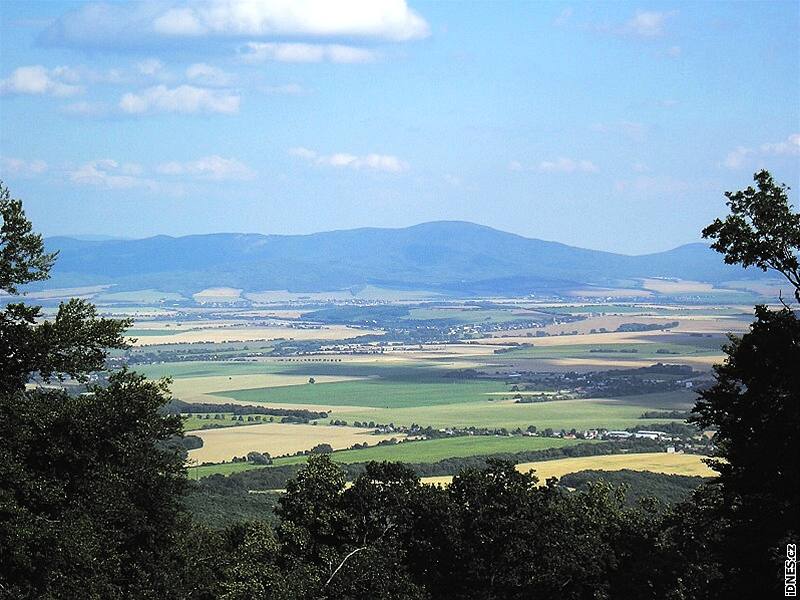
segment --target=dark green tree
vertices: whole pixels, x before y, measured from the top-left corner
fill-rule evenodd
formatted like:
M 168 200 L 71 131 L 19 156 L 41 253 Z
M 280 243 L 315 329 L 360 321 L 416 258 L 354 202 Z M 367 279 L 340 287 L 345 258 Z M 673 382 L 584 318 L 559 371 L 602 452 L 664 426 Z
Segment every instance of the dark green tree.
M 124 370 L 110 375 L 106 386 L 90 385 L 86 394 L 73 395 L 27 383 L 43 379 L 69 377 L 84 380 L 105 366 L 108 349 L 125 347 L 123 334 L 130 322 L 98 318 L 92 304 L 76 300 L 61 304 L 53 322 L 42 318 L 41 308 L 18 302 L 7 305 L 0 313 L 0 598 L 158 598 L 188 596 L 204 578 L 188 567 L 186 541 L 194 535 L 181 516 L 181 496 L 186 482 L 182 449 L 169 441 L 182 435 L 180 416 L 163 416 L 159 410 L 169 398 L 165 382 L 156 383 Z M 11 199 L 8 189 L 0 185 L 0 214 L 3 220 L 0 241 L 0 290 L 17 295 L 24 284 L 46 279 L 56 255 L 45 252 L 42 237 L 34 233 L 19 200 Z
M 800 479 L 796 463 L 798 436 L 800 428 L 800 323 L 795 312 L 785 305 L 781 310 L 771 310 L 761 304 L 755 308 L 755 320 L 748 333 L 740 337 L 731 336 L 724 363 L 715 367 L 715 385 L 701 393 L 690 420 L 702 427 L 716 429 L 717 458 L 709 463 L 720 473 L 718 480 L 696 497 L 694 505 L 689 507 L 696 523 L 713 523 L 713 535 L 705 536 L 709 551 L 717 562 L 718 579 L 711 587 L 714 596 L 730 598 L 749 598 L 778 593 L 782 586 L 784 547 L 799 531 L 797 517 L 800 513 Z M 727 193 L 732 214 L 723 220 L 716 220 L 702 233 L 717 240 L 712 247 L 725 254 L 725 261 L 731 264 L 754 265 L 779 272 L 793 285 L 795 298 L 800 299 L 797 253 L 800 249 L 800 215 L 791 211 L 784 186 L 776 186 L 767 170 L 754 175 L 758 188 Z

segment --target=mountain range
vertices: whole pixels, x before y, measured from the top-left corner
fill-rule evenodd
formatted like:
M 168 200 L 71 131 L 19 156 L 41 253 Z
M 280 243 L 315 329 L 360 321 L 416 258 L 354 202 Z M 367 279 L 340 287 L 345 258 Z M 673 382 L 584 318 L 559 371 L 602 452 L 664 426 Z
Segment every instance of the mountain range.
M 761 273 L 725 265 L 721 256 L 702 243 L 687 244 L 665 252 L 635 256 L 592 250 L 530 238 L 467 222 L 443 221 L 396 229 L 368 228 L 325 232 L 306 235 L 212 234 L 177 237 L 157 236 L 144 239 L 117 239 L 91 240 L 62 237 L 46 238 L 47 249 L 59 251 L 59 257 L 47 287 L 68 287 L 114 283 L 115 290 L 153 289 L 190 294 L 211 287 L 240 288 L 245 291 L 286 290 L 297 292 L 331 291 L 369 285 L 398 289 L 430 290 L 459 295 L 553 293 L 588 285 L 637 288 L 639 279 L 652 277 L 675 278 L 716 283 L 728 280 L 758 277 Z

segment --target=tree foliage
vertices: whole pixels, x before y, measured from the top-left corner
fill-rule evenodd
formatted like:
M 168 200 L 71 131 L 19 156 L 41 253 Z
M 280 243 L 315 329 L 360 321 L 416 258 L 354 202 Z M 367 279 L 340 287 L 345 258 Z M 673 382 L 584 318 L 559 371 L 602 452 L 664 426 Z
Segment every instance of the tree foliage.
M 725 193 L 731 213 L 725 219 L 717 219 L 703 230 L 703 237 L 715 240 L 711 247 L 724 255 L 726 264 L 740 264 L 744 267 L 755 266 L 765 271 L 771 269 L 783 275 L 794 288 L 795 299 L 800 303 L 800 271 L 798 267 L 798 253 L 800 249 L 800 214 L 792 211 L 787 194 L 789 188 L 783 184 L 777 185 L 769 171 L 762 170 L 753 175 L 756 186 L 739 191 Z
M 180 595 L 192 588 L 186 563 L 185 542 L 194 534 L 179 510 L 185 484 L 184 449 L 169 441 L 183 436 L 180 416 L 163 416 L 160 409 L 169 398 L 165 382 L 155 383 L 125 370 L 110 375 L 106 387 L 90 386 L 86 394 L 70 395 L 62 390 L 26 386 L 33 378 L 70 377 L 86 380 L 91 373 L 104 368 L 108 349 L 124 347 L 123 334 L 129 321 L 98 318 L 94 306 L 83 301 L 73 300 L 61 304 L 53 321 L 43 320 L 40 308 L 19 302 L 7 305 L 0 313 L 0 596 L 12 598 L 161 598 Z M 41 237 L 33 233 L 19 200 L 12 200 L 6 187 L 0 188 L 0 211 L 3 219 L 0 253 L 0 288 L 15 295 L 24 284 L 46 279 L 56 255 L 45 253 Z

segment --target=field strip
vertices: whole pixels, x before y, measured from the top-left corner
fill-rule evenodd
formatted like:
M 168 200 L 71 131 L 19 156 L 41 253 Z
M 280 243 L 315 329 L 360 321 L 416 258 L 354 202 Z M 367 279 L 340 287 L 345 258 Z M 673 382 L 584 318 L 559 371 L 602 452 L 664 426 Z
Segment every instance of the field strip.
M 524 472 L 534 470 L 542 485 L 550 477 L 561 477 L 567 474 L 585 470 L 616 471 L 626 469 L 659 473 L 694 476 L 713 477 L 718 474 L 701 461 L 705 458 L 699 454 L 665 453 L 646 453 L 606 455 L 559 459 L 555 460 L 521 463 L 516 465 L 517 471 Z M 446 485 L 451 482 L 453 476 L 422 477 L 424 483 Z
M 243 456 L 252 451 L 267 452 L 273 456 L 288 454 L 310 449 L 319 443 L 328 443 L 335 449 L 344 449 L 358 443 L 376 444 L 380 441 L 392 438 L 404 438 L 404 434 L 373 434 L 371 430 L 351 427 L 297 424 L 266 423 L 266 424 L 205 430 L 196 430 L 191 434 L 202 438 L 204 443 L 203 447 L 189 451 L 189 459 L 198 463 L 230 461 L 234 456 Z
M 376 330 L 361 329 L 344 326 L 324 326 L 319 328 L 263 327 L 229 327 L 202 329 L 192 329 L 166 335 L 152 335 L 139 338 L 134 345 L 139 346 L 203 342 L 209 343 L 232 342 L 242 342 L 284 339 L 291 340 L 338 340 L 367 335 L 379 335 L 384 333 Z
M 700 367 L 708 367 L 722 362 L 723 356 L 721 352 L 719 355 L 693 356 L 666 355 L 662 358 L 649 358 L 633 359 L 627 358 L 621 359 L 607 357 L 601 358 L 574 358 L 576 357 L 529 359 L 540 361 L 545 365 L 550 365 L 562 367 L 601 367 L 605 369 L 624 368 L 637 368 L 651 365 L 659 361 L 664 363 L 675 364 L 694 365 Z
M 351 376 L 270 374 L 249 374 L 225 376 L 215 376 L 176 378 L 171 385 L 172 394 L 183 400 L 199 395 L 216 394 L 234 390 L 280 387 L 300 385 L 311 385 L 368 379 L 368 377 Z M 309 377 L 313 377 L 316 383 L 312 384 L 308 383 Z

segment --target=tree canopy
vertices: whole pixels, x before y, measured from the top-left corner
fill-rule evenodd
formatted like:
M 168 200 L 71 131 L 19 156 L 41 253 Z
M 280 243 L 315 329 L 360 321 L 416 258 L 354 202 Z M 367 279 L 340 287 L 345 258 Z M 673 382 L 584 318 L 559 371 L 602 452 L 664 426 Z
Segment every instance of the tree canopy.
M 744 267 L 755 266 L 765 271 L 773 270 L 784 276 L 794 288 L 795 299 L 800 303 L 800 272 L 798 268 L 798 253 L 800 249 L 800 213 L 793 212 L 788 199 L 788 187 L 783 184 L 777 185 L 769 171 L 762 170 L 754 174 L 755 188 L 750 186 L 743 190 L 725 193 L 731 213 L 723 219 L 716 219 L 702 231 L 703 237 L 715 240 L 711 247 L 722 253 L 727 264 L 740 264 Z

